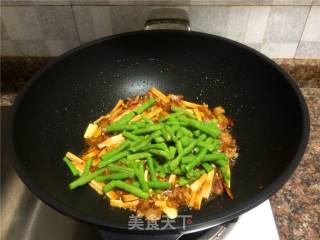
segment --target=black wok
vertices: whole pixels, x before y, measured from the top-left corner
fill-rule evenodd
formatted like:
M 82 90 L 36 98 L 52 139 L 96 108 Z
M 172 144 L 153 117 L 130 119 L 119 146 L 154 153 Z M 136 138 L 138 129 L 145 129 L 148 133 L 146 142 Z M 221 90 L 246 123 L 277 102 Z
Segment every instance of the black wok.
M 37 74 L 15 102 L 11 129 L 11 144 L 12 162 L 19 175 L 32 192 L 50 206 L 67 215 L 100 227 L 117 230 L 124 230 L 128 228 L 128 218 L 131 212 L 116 208 L 110 208 L 106 201 L 88 186 L 72 191 L 68 190 L 68 184 L 73 178 L 61 159 L 68 149 L 78 154 L 83 146 L 82 135 L 89 121 L 110 110 L 119 98 L 142 94 L 152 86 L 166 92 L 181 94 L 188 100 L 208 103 L 210 107 L 221 105 L 226 109 L 227 115 L 234 119 L 236 124 L 233 133 L 238 143 L 240 155 L 232 172 L 232 190 L 235 197 L 233 201 L 224 196 L 212 200 L 204 205 L 200 211 L 182 210 L 181 214 L 192 214 L 192 223 L 186 226 L 186 231 L 195 231 L 223 223 L 251 209 L 268 198 L 280 188 L 288 179 L 301 159 L 307 143 L 309 131 L 309 120 L 306 105 L 299 90 L 291 78 L 269 59 L 256 51 L 238 43 L 216 36 L 194 32 L 161 30 L 134 32 L 108 37 L 86 44 L 63 55 Z M 182 221 L 178 221 L 174 224 L 178 231 L 182 230 Z

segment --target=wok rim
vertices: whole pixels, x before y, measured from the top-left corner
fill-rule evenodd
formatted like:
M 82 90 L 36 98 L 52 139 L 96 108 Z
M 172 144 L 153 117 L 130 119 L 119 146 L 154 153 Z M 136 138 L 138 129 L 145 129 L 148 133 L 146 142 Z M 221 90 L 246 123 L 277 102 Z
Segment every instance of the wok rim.
M 81 45 L 66 52 L 50 62 L 45 66 L 36 72 L 23 89 L 17 96 L 11 108 L 9 126 L 9 139 L 8 150 L 10 155 L 10 161 L 18 175 L 23 182 L 33 194 L 47 205 L 67 216 L 83 222 L 95 225 L 99 227 L 116 230 L 128 231 L 128 228 L 116 225 L 102 220 L 93 216 L 89 216 L 56 200 L 38 186 L 28 175 L 20 163 L 15 150 L 14 141 L 14 133 L 13 135 L 15 117 L 24 98 L 30 88 L 39 78 L 42 74 L 61 60 L 66 58 L 74 53 L 94 44 L 116 38 L 128 37 L 134 35 L 154 33 L 156 32 L 163 33 L 180 33 L 209 38 L 213 38 L 224 41 L 246 50 L 256 55 L 283 75 L 283 80 L 288 82 L 296 97 L 299 103 L 299 106 L 302 112 L 302 136 L 298 147 L 296 153 L 285 170 L 276 178 L 274 182 L 253 197 L 244 202 L 220 217 L 218 217 L 214 220 L 205 221 L 201 223 L 187 225 L 185 232 L 193 232 L 203 230 L 231 220 L 252 209 L 266 200 L 280 189 L 289 179 L 298 165 L 303 156 L 308 143 L 310 131 L 310 120 L 307 106 L 303 96 L 297 84 L 281 67 L 268 57 L 258 51 L 236 41 L 215 35 L 201 32 L 177 30 L 152 30 L 148 31 L 142 30 L 132 32 L 117 34 L 101 38 Z M 150 231 L 132 230 L 129 232 L 139 232 L 145 234 L 158 232 L 159 233 L 166 231 Z M 181 231 L 180 226 L 175 229 L 169 232 Z

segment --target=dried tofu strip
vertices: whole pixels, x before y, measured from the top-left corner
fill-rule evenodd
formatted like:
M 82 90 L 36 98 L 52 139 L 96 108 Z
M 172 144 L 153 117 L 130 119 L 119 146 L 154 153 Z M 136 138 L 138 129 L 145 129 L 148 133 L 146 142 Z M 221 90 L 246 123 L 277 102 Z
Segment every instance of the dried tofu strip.
M 113 145 L 117 145 L 123 142 L 125 139 L 122 134 L 117 134 L 119 135 L 116 135 L 107 139 L 104 141 L 98 144 L 98 146 L 100 149 L 106 147 L 108 148 L 109 147 Z
M 203 174 L 202 176 L 191 184 L 190 187 L 192 191 L 193 192 L 194 192 L 198 191 L 201 187 L 201 185 L 205 182 L 207 178 L 207 174 Z
M 194 208 L 196 209 L 200 209 L 201 205 L 202 197 L 202 187 L 203 183 L 207 180 L 207 174 L 203 174 L 202 176 L 191 184 L 190 187 L 192 191 L 191 195 L 191 199 L 189 203 L 189 206 Z M 200 207 L 199 205 L 200 202 Z
M 145 114 L 144 116 L 147 118 L 151 119 L 162 112 L 162 109 L 161 108 L 157 108 L 153 110 L 152 111 Z
M 121 114 L 122 111 L 123 113 L 123 109 L 120 108 L 116 110 L 115 111 L 108 114 L 103 117 L 107 118 L 111 118 L 120 114 Z
M 215 172 L 215 169 L 214 169 L 208 173 L 208 176 L 206 181 L 203 185 L 203 197 L 204 199 L 208 199 L 210 197 L 213 181 L 214 176 Z
M 204 106 L 202 105 L 196 104 L 191 102 L 185 101 L 183 100 L 182 102 L 185 107 L 194 108 L 198 108 Z
M 82 159 L 70 152 L 67 152 L 66 155 L 66 157 L 73 161 L 77 162 L 81 164 L 84 162 Z
M 105 119 L 105 116 L 101 116 L 92 123 L 97 124 L 102 120 Z
M 99 137 L 101 135 L 102 131 L 100 127 L 98 127 L 98 128 L 95 133 L 94 133 L 92 137 L 95 138 Z
M 100 159 L 94 159 L 92 163 L 92 166 L 95 166 L 93 167 L 97 166 L 100 161 Z
M 173 219 L 177 218 L 178 214 L 178 212 L 176 208 L 166 207 L 161 210 L 167 215 L 169 219 Z
M 125 111 L 118 116 L 113 119 L 112 118 L 112 122 L 114 122 L 118 120 L 123 116 L 130 112 L 131 111 L 127 110 Z
M 170 103 L 168 102 L 170 101 L 168 97 L 157 89 L 153 87 L 149 90 L 152 92 L 152 93 L 164 102 L 166 103 Z
M 127 202 L 139 200 L 139 198 L 132 194 L 125 194 L 121 196 L 121 199 L 125 202 Z
M 99 154 L 100 151 L 98 150 L 94 150 L 84 156 L 83 158 L 86 160 L 87 159 L 95 157 L 98 153 Z
M 98 129 L 99 128 L 97 124 L 95 124 L 89 123 L 89 124 L 84 134 L 84 137 L 85 139 L 92 138 L 95 134 Z
M 99 158 L 107 152 L 107 149 L 103 149 L 102 152 L 101 150 L 97 157 Z
M 124 103 L 125 102 L 121 99 L 120 99 L 115 106 L 111 111 L 112 112 L 114 112 L 120 108 Z
M 176 182 L 176 175 L 172 174 L 171 174 L 169 178 L 168 182 L 171 183 L 172 186 L 174 186 Z
M 122 200 L 110 200 L 110 205 L 114 207 L 123 208 L 132 209 L 130 210 L 135 210 L 139 202 L 139 200 L 127 202 L 123 202 Z
M 101 195 L 102 195 L 104 194 L 103 189 L 104 185 L 101 184 L 103 183 L 97 182 L 94 180 L 93 180 L 89 183 L 89 187 L 90 186 L 97 192 Z
M 196 193 L 193 201 L 193 206 L 191 206 L 195 209 L 200 209 L 201 207 L 202 200 L 204 195 L 204 189 L 203 187 L 199 189 Z
M 165 201 L 155 201 L 155 205 L 160 207 L 163 212 L 169 217 L 167 218 L 173 219 L 177 218 L 178 214 L 178 212 L 176 208 L 174 208 L 168 207 Z
M 202 121 L 202 116 L 201 118 L 200 111 L 196 108 L 194 108 L 193 111 L 197 119 L 197 120 Z
M 148 169 L 146 169 L 144 173 L 144 180 L 147 181 L 148 181 Z
M 224 108 L 222 106 L 218 106 L 216 107 L 215 107 L 213 111 L 216 116 L 222 114 L 226 113 L 225 112 Z
M 115 191 L 111 190 L 106 193 L 107 197 L 111 200 L 116 200 L 120 197 L 119 196 Z
M 98 182 L 94 180 L 91 180 L 89 184 L 93 189 L 101 195 L 105 194 L 103 192 L 103 188 L 105 184 L 103 183 Z M 80 175 L 82 174 L 84 170 L 84 166 L 80 164 L 74 163 L 73 163 L 76 168 L 80 173 Z
M 133 117 L 129 122 L 129 123 L 140 120 L 141 119 L 141 115 L 137 115 Z

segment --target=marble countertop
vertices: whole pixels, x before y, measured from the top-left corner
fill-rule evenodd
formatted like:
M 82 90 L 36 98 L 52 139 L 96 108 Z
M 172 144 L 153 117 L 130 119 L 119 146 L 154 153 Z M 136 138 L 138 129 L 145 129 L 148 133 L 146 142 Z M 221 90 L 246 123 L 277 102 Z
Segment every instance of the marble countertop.
M 310 67 L 310 64 L 303 61 L 293 63 L 289 61 L 283 61 L 279 60 L 278 63 L 296 79 L 303 80 L 298 82 L 307 103 L 310 115 L 310 121 L 311 125 L 309 142 L 304 156 L 296 170 L 288 182 L 274 195 L 270 199 L 281 240 L 288 239 L 320 239 L 320 146 L 320 61 L 316 61 L 316 67 Z M 1 94 L 0 106 L 11 106 L 16 95 L 16 91 L 9 91 Z M 303 70 L 295 71 L 295 64 L 300 64 Z M 317 71 L 317 75 L 312 74 L 312 71 Z M 310 77 L 305 76 L 310 75 Z

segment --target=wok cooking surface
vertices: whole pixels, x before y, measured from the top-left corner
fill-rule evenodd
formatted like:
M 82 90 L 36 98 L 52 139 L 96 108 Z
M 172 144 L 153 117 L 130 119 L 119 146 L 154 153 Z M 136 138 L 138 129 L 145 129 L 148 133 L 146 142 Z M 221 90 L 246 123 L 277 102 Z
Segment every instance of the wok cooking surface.
M 249 210 L 265 200 L 282 186 L 289 177 L 301 158 L 307 143 L 309 128 L 308 113 L 302 96 L 295 84 L 276 64 L 254 50 L 229 40 L 211 35 L 193 32 L 168 31 L 134 32 L 105 38 L 82 46 L 62 56 L 49 66 L 35 76 L 29 85 L 15 103 L 15 114 L 10 126 L 9 149 L 12 154 L 12 162 L 19 175 L 29 188 L 40 198 L 48 204 L 63 213 L 100 227 L 127 230 L 130 212 L 120 209 L 110 208 L 104 199 L 87 186 L 73 191 L 68 190 L 68 184 L 73 178 L 61 160 L 67 150 L 78 154 L 83 147 L 82 135 L 88 123 L 110 109 L 118 99 L 140 94 L 153 86 L 164 92 L 184 95 L 186 99 L 196 102 L 205 102 L 212 107 L 220 105 L 226 109 L 226 114 L 236 121 L 233 133 L 240 149 L 240 155 L 232 172 L 232 190 L 235 197 L 233 201 L 224 196 L 218 197 L 202 206 L 200 211 L 181 210 L 179 214 L 192 215 L 192 224 L 187 226 L 189 231 L 208 228 L 230 220 Z M 174 225 L 181 231 L 182 223 L 178 218 Z

